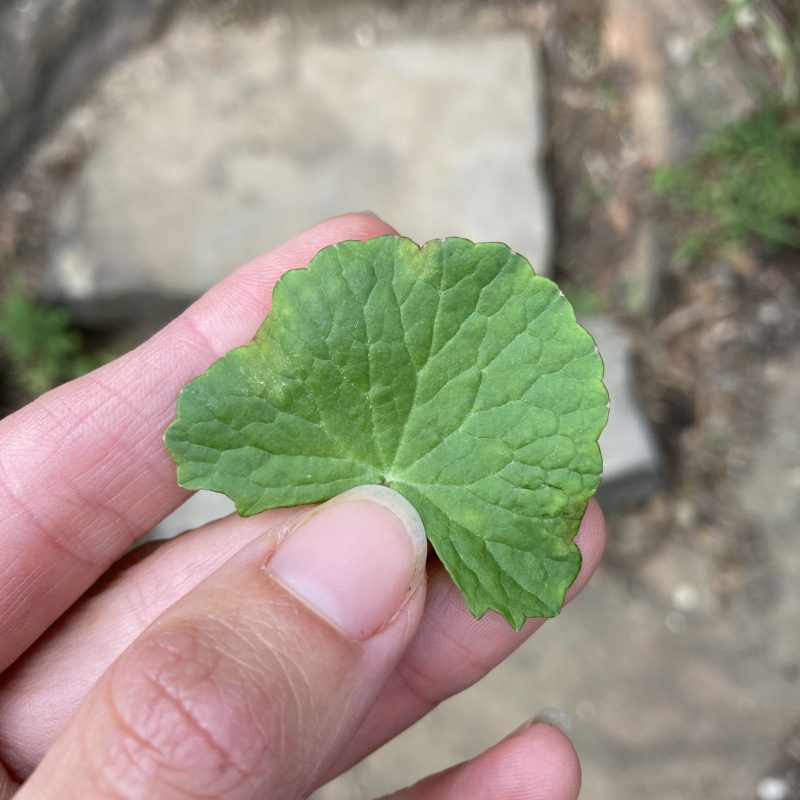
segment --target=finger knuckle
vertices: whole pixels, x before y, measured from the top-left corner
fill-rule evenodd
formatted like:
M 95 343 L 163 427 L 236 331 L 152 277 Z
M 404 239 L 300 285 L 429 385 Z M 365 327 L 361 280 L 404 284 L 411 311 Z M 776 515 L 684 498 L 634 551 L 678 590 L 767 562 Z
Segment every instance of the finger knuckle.
M 216 797 L 235 796 L 255 779 L 258 766 L 264 760 L 267 743 L 253 711 L 254 706 L 245 682 L 233 678 L 230 662 L 204 632 L 184 629 L 178 631 L 162 632 L 141 643 L 113 668 L 108 683 L 108 704 L 112 715 L 115 741 L 108 745 L 113 757 L 107 760 L 107 769 L 120 774 L 136 773 L 167 781 L 189 796 Z

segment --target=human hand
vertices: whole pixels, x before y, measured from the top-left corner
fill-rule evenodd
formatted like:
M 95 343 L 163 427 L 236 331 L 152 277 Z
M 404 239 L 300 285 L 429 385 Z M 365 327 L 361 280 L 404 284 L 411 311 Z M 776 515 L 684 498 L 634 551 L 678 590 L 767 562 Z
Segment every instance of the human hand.
M 162 433 L 172 417 L 179 388 L 231 348 L 248 342 L 270 308 L 270 290 L 284 270 L 305 264 L 325 244 L 395 232 L 371 215 L 346 215 L 322 223 L 232 274 L 143 346 L 91 374 L 55 390 L 0 423 L 0 671 L 0 794 L 19 798 L 295 798 L 305 796 L 410 725 L 444 699 L 474 683 L 518 646 L 544 622 L 532 619 L 517 633 L 492 612 L 476 622 L 443 568 L 434 560 L 426 566 L 424 533 L 413 507 L 386 487 L 361 487 L 315 508 L 272 510 L 251 518 L 227 517 L 169 542 L 144 545 L 119 560 L 131 544 L 189 496 L 175 482 L 174 465 L 162 445 Z M 581 779 L 577 758 L 568 740 L 550 724 L 531 724 L 470 761 L 392 796 L 398 798 L 576 798 Z M 605 530 L 599 507 L 591 502 L 577 537 L 584 565 L 568 596 L 581 589 L 599 562 Z

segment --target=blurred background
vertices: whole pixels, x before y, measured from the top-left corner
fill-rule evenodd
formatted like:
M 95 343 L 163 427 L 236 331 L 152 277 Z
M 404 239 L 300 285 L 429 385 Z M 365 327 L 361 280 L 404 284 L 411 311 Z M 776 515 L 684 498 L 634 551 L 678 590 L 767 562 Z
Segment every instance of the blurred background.
M 609 516 L 610 542 L 604 567 L 579 599 L 494 673 L 316 795 L 320 800 L 371 797 L 476 753 L 545 705 L 567 710 L 583 765 L 585 800 L 800 799 L 800 114 L 800 4 L 793 0 L 545 0 L 539 2 L 254 0 L 0 0 L 0 414 L 6 414 L 58 383 L 72 378 L 136 345 L 232 268 L 328 215 L 369 208 L 418 241 L 449 235 L 506 242 L 559 282 L 596 338 L 607 365 L 613 417 L 601 443 L 607 468 L 600 495 Z M 227 512 L 218 496 L 200 494 L 153 534 L 161 537 Z

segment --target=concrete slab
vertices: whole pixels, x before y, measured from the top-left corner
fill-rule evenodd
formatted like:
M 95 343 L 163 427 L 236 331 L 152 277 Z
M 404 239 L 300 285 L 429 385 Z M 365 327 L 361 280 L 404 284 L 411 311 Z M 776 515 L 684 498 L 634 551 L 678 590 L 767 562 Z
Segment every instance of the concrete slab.
M 104 82 L 97 105 L 97 146 L 59 207 L 46 288 L 49 295 L 73 304 L 84 317 L 119 320 L 163 296 L 193 298 L 240 264 L 322 218 L 348 210 L 371 209 L 417 241 L 450 235 L 507 242 L 546 273 L 551 253 L 551 203 L 539 161 L 545 144 L 538 49 L 524 33 L 469 34 L 462 38 L 406 38 L 360 46 L 354 43 L 299 39 L 269 18 L 248 28 L 221 28 L 206 19 L 178 24 L 158 46 L 123 63 Z

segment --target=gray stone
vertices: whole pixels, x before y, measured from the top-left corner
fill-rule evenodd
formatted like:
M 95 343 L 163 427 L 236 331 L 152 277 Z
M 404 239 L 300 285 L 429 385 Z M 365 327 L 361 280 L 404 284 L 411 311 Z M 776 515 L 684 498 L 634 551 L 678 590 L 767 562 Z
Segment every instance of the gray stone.
M 463 38 L 415 38 L 357 44 L 299 39 L 273 17 L 244 28 L 221 28 L 203 19 L 183 20 L 157 47 L 133 57 L 111 73 L 100 91 L 98 145 L 59 208 L 45 294 L 73 304 L 83 315 L 120 317 L 129 298 L 193 298 L 242 263 L 316 221 L 340 212 L 369 208 L 418 241 L 449 235 L 507 242 L 546 273 L 551 253 L 551 208 L 540 163 L 544 142 L 538 49 L 521 33 L 472 34 Z M 142 303 L 126 308 L 136 314 Z
M 659 485 L 661 469 L 660 455 L 651 429 L 638 400 L 630 349 L 623 332 L 610 317 L 593 317 L 582 321 L 595 339 L 605 366 L 605 381 L 610 397 L 609 423 L 601 435 L 600 442 L 604 465 L 603 478 L 598 497 L 606 510 L 620 510 L 631 507 L 642 501 Z
M 196 528 L 211 521 L 227 516 L 235 511 L 235 507 L 232 501 L 224 495 L 209 491 L 198 491 L 174 512 L 167 517 L 146 536 L 141 541 L 146 541 L 172 538 L 177 535 Z

